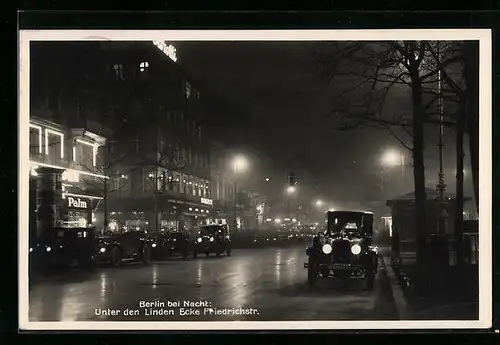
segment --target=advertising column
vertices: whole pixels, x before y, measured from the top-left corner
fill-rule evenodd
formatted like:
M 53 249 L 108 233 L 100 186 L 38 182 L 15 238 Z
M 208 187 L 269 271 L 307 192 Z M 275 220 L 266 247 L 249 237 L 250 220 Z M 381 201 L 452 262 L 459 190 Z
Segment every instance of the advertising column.
M 46 230 L 57 226 L 60 220 L 62 220 L 61 208 L 62 194 L 62 170 L 44 167 L 40 167 L 37 169 L 38 177 L 38 206 L 37 213 L 38 227 L 38 234 Z

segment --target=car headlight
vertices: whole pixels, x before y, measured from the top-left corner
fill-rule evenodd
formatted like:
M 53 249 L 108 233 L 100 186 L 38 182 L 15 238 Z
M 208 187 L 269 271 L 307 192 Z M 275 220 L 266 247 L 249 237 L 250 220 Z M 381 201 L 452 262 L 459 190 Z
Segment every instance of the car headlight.
M 197 240 L 198 243 L 201 243 L 202 242 L 202 238 L 200 236 Z
M 174 242 L 176 242 L 178 240 L 174 238 L 173 241 Z
M 151 246 L 154 248 L 157 246 L 156 242 L 155 244 L 154 242 Z
M 362 249 L 360 245 L 356 244 L 354 244 L 351 248 L 351 250 L 352 254 L 356 255 L 360 254 Z
M 51 247 L 49 246 L 47 246 L 46 249 L 47 252 L 50 252 L 51 251 Z
M 106 250 L 106 248 L 102 247 L 100 249 L 101 254 L 102 252 L 103 254 Z
M 210 242 L 214 242 L 214 237 L 210 237 Z
M 33 248 L 31 246 L 29 249 L 29 252 L 33 252 Z
M 330 254 L 332 251 L 332 246 L 329 244 L 325 244 L 322 246 L 322 250 L 324 254 Z

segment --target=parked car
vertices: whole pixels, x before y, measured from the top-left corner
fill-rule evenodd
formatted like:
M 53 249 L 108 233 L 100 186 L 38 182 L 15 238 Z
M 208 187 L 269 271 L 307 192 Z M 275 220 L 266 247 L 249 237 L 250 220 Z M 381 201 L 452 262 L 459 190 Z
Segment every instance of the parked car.
M 124 261 L 140 261 L 145 264 L 149 264 L 151 260 L 151 249 L 152 241 L 144 231 L 130 231 L 123 233 L 99 237 L 97 240 L 97 246 L 95 254 L 95 261 L 99 263 L 110 263 L 114 266 L 119 266 Z
M 198 232 L 198 236 L 193 243 L 193 256 L 196 258 L 199 253 L 205 253 L 207 257 L 211 253 L 215 253 L 218 256 L 225 252 L 227 257 L 231 255 L 231 239 L 228 226 L 224 225 L 207 225 L 205 226 L 201 226 Z
M 37 269 L 42 269 L 61 268 L 73 266 L 88 265 L 92 264 L 96 247 L 96 229 L 93 227 L 84 228 L 56 227 L 49 229 L 45 229 L 40 237 L 36 238 L 30 239 L 29 258 L 31 266 Z
M 152 258 L 161 260 L 167 257 L 175 255 L 181 255 L 183 259 L 187 259 L 189 252 L 192 250 L 190 240 L 188 235 L 183 232 L 176 231 L 174 232 L 170 232 L 155 234 L 149 237 L 152 239 L 151 246 L 151 250 Z
M 373 221 L 373 214 L 368 212 L 350 211 L 335 211 L 327 213 L 327 228 L 325 232 L 321 232 L 313 238 L 312 244 L 306 249 L 307 261 L 303 266 L 308 269 L 308 282 L 310 286 L 316 285 L 318 278 L 327 278 L 331 276 L 342 279 L 354 277 L 364 278 L 367 289 L 373 289 L 375 276 L 378 266 L 378 249 L 372 245 Z

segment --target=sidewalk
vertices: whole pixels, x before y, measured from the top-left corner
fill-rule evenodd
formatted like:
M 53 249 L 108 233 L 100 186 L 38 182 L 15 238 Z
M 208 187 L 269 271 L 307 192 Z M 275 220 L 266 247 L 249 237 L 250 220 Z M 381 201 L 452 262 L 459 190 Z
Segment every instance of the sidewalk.
M 419 270 L 414 262 L 407 257 L 403 262 L 403 266 L 399 267 L 393 264 L 390 259 L 386 258 L 386 265 L 393 275 L 397 286 L 393 288 L 395 297 L 402 291 L 402 295 L 405 312 L 407 319 L 462 320 L 473 320 L 478 319 L 478 275 L 477 266 L 467 266 L 462 273 L 454 267 L 446 267 L 440 268 L 435 266 Z

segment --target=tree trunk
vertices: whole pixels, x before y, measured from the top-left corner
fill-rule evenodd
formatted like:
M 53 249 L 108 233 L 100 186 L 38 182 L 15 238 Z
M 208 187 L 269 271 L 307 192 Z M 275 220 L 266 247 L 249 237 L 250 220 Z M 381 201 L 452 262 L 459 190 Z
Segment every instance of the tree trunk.
M 427 225 L 425 179 L 424 146 L 424 110 L 422 98 L 422 87 L 419 75 L 418 67 L 413 61 L 410 72 L 412 84 L 413 128 L 413 153 L 415 200 L 415 215 L 417 250 L 417 263 L 420 267 L 424 264 L 427 258 L 427 243 L 426 239 Z
M 108 186 L 107 188 L 108 180 L 104 178 L 103 203 L 104 222 L 104 231 L 106 231 L 108 227 L 109 219 L 108 220 L 107 202 Z
M 463 241 L 463 215 L 464 193 L 464 152 L 463 143 L 465 127 L 465 112 L 462 112 L 457 118 L 456 145 L 456 203 L 455 226 L 455 233 L 456 253 L 457 265 L 460 269 L 463 265 L 464 260 Z
M 470 157 L 471 163 L 471 174 L 473 182 L 475 202 L 477 211 L 479 211 L 479 43 L 476 41 L 466 41 L 463 46 L 464 68 L 464 74 L 466 85 L 466 124 L 468 132 Z

